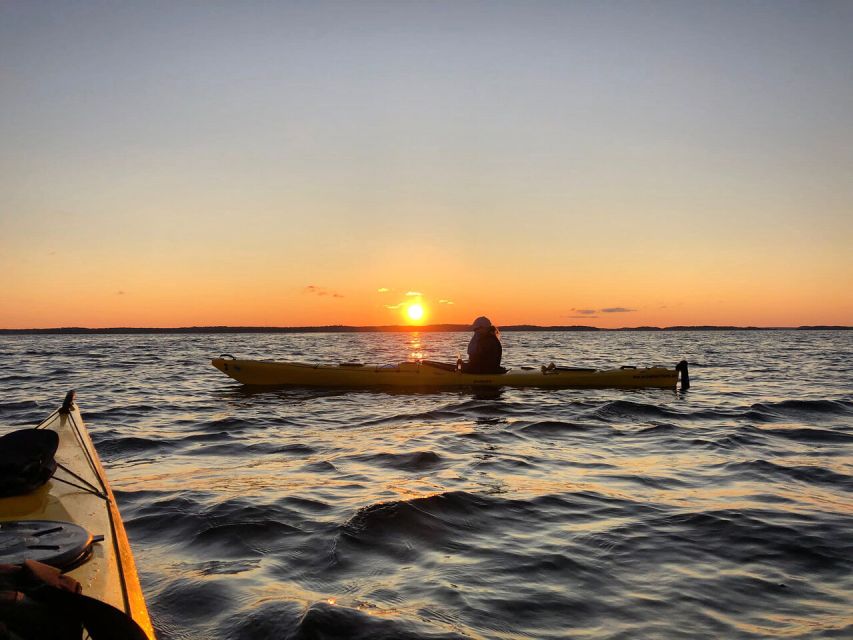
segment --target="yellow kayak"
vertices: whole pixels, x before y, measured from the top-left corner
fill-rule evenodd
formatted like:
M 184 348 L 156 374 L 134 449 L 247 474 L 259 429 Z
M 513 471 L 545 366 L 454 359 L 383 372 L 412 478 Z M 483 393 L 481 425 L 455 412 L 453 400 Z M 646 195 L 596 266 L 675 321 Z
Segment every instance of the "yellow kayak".
M 212 365 L 227 375 L 245 385 L 268 386 L 365 387 L 429 388 L 479 386 L 545 387 L 550 388 L 640 388 L 648 387 L 665 388 L 676 387 L 681 371 L 683 388 L 687 378 L 687 363 L 683 361 L 676 368 L 652 367 L 643 368 L 623 367 L 619 369 L 603 370 L 557 367 L 553 365 L 537 368 L 530 367 L 510 368 L 505 373 L 485 374 L 463 373 L 452 365 L 430 362 L 403 362 L 395 365 L 379 366 L 350 363 L 338 365 L 314 365 L 310 364 L 236 359 L 227 354 L 212 360 Z
M 50 480 L 27 495 L 0 498 L 0 530 L 11 531 L 22 522 L 27 526 L 39 525 L 39 521 L 46 521 L 44 529 L 56 524 L 78 525 L 96 539 L 73 564 L 81 563 L 66 573 L 82 585 L 83 595 L 105 602 L 130 616 L 150 639 L 155 638 L 122 519 L 102 465 L 76 405 L 74 392 L 69 392 L 62 407 L 49 415 L 37 428 L 57 432 L 59 444 L 54 457 L 59 466 Z

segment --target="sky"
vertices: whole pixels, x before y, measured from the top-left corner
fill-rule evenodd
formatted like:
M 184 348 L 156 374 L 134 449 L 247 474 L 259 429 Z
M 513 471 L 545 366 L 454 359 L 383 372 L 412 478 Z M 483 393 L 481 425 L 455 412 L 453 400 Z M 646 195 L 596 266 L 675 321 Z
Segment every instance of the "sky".
M 485 313 L 496 324 L 624 326 L 700 324 L 774 326 L 853 323 L 853 2 L 723 2 L 51 2 L 11 0 L 0 4 L 0 328 L 239 325 L 269 326 L 404 324 L 407 305 L 420 302 L 425 323 L 466 323 Z

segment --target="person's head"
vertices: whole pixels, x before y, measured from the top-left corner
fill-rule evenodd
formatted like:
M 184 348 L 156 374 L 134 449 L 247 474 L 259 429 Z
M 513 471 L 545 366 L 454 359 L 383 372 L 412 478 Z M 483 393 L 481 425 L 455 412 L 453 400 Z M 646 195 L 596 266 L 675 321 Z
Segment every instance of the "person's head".
M 485 316 L 480 316 L 473 321 L 471 328 L 474 332 L 488 330 L 492 325 L 491 321 Z
M 474 320 L 471 327 L 474 332 L 482 334 L 494 333 L 499 336 L 496 328 L 486 316 L 480 316 Z

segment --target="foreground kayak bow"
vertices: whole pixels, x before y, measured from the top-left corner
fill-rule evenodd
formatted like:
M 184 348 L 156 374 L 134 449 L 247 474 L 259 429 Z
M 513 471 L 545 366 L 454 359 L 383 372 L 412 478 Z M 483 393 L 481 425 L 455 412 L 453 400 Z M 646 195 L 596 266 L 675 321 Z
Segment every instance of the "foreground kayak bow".
M 33 622 L 55 626 L 61 613 L 77 617 L 85 624 L 90 638 L 155 638 L 122 520 L 105 473 L 76 403 L 73 391 L 68 393 L 61 408 L 53 412 L 34 429 L 6 433 L 6 457 L 0 457 L 0 466 L 9 474 L 15 470 L 33 482 L 4 483 L 7 489 L 0 498 L 0 563 L 9 567 L 37 561 L 62 572 L 82 587 L 82 594 L 42 588 L 30 595 L 46 607 L 49 615 Z

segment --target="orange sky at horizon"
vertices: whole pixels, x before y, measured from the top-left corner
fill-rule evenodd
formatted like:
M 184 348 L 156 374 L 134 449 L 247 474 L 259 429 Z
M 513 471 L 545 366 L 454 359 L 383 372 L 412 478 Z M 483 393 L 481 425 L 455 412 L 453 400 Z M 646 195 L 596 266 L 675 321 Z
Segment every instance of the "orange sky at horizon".
M 537 286 L 526 286 L 524 275 L 507 270 L 470 278 L 470 282 L 457 282 L 452 273 L 436 276 L 436 285 L 423 276 L 413 287 L 395 286 L 390 277 L 372 284 L 329 278 L 299 284 L 292 279 L 252 278 L 238 271 L 191 279 L 186 271 L 171 276 L 153 271 L 132 277 L 119 273 L 99 276 L 91 271 L 80 273 L 72 265 L 60 271 L 44 269 L 40 279 L 17 291 L 4 285 L 4 306 L 0 313 L 0 328 L 91 327 L 265 326 L 370 325 L 470 323 L 476 316 L 486 314 L 497 324 L 585 325 L 603 328 L 686 325 L 786 326 L 851 324 L 853 309 L 843 279 L 828 278 L 823 283 L 791 274 L 788 284 L 771 289 L 762 277 L 744 277 L 735 291 L 724 280 L 705 279 L 700 290 L 695 271 L 664 273 L 652 281 L 646 272 L 606 282 L 582 276 L 549 279 L 536 276 Z M 425 314 L 420 322 L 411 322 L 405 308 L 416 300 L 422 304 Z M 50 257 L 62 264 L 61 251 Z
M 378 225 L 391 228 L 387 237 L 346 217 L 347 205 L 326 206 L 316 222 L 248 213 L 207 217 L 193 210 L 199 204 L 175 198 L 169 205 L 128 207 L 123 219 L 83 213 L 56 214 L 43 221 L 26 218 L 5 224 L 11 236 L 40 238 L 37 250 L 22 241 L 0 253 L 0 271 L 13 277 L 3 279 L 0 328 L 103 327 L 387 325 L 408 323 L 401 305 L 412 300 L 407 292 L 419 292 L 426 312 L 423 323 L 469 323 L 476 316 L 487 314 L 496 324 L 587 325 L 603 328 L 686 325 L 784 326 L 853 324 L 853 268 L 847 249 L 849 221 L 830 229 L 815 228 L 807 218 L 776 228 L 746 230 L 736 217 L 677 226 L 672 217 L 639 216 L 620 221 L 612 215 L 568 215 L 559 223 L 553 212 L 531 209 L 532 218 L 554 220 L 554 233 L 541 235 L 523 220 L 504 222 L 483 237 L 488 243 L 469 246 L 463 240 L 470 231 L 438 219 L 438 228 L 420 227 L 427 214 L 384 218 Z M 284 200 L 281 210 L 316 208 L 316 203 L 304 199 L 290 205 Z M 343 220 L 341 231 L 329 232 L 327 220 Z M 634 240 L 644 227 L 648 234 Z
M 520 324 L 616 327 L 692 325 L 778 326 L 853 325 L 853 87 L 853 5 L 664 3 L 653 12 L 643 3 L 275 3 L 250 11 L 248 4 L 131 4 L 99 7 L 97 21 L 84 4 L 0 3 L 0 141 L 0 328 L 379 325 L 408 324 L 402 305 L 420 292 L 427 324 L 466 324 L 485 314 L 499 326 Z

